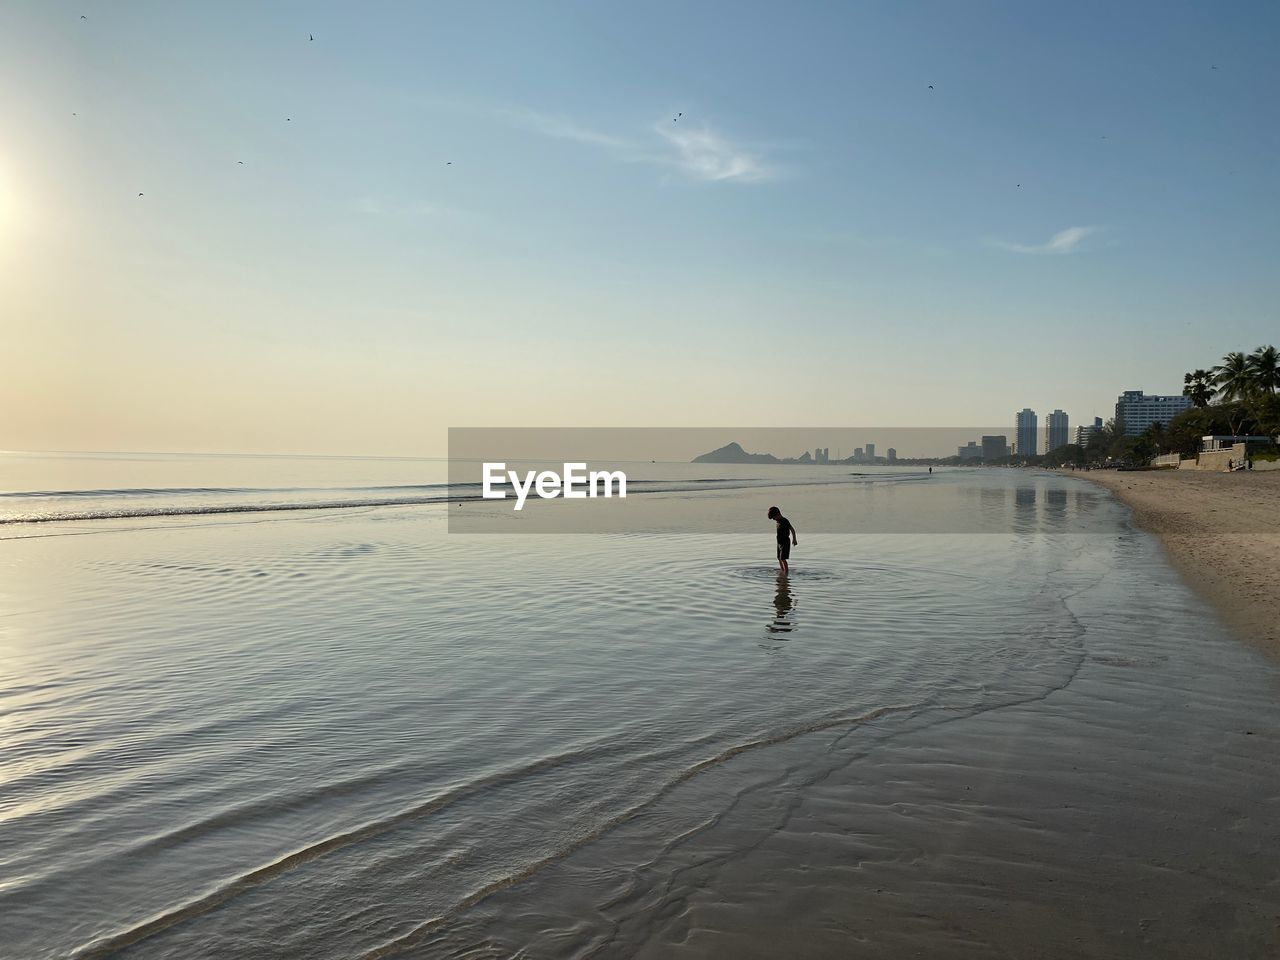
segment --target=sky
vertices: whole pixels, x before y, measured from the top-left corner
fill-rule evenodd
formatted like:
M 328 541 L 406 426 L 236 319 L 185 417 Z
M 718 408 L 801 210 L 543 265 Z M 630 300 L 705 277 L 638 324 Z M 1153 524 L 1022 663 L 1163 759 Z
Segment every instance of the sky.
M 443 455 L 449 426 L 952 426 L 1009 423 L 1020 408 L 1067 410 L 1073 424 L 1111 415 L 1119 391 L 1180 392 L 1183 372 L 1280 338 L 1276 168 L 1279 8 L 1275 3 L 453 3 L 287 4 L 8 0 L 0 9 L 0 449 Z

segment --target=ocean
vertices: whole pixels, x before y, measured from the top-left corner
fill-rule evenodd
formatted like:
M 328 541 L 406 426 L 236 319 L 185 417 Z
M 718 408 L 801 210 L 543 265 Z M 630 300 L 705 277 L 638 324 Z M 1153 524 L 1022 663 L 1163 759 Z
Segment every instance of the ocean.
M 717 534 L 677 521 L 661 533 L 527 534 L 506 515 L 485 533 L 452 533 L 443 460 L 93 454 L 0 454 L 0 953 L 7 957 L 252 958 L 733 956 L 1265 956 L 1276 949 L 1280 896 L 1272 855 L 1280 836 L 1280 673 L 1271 661 L 1230 635 L 1108 493 L 1076 478 L 1009 469 L 938 470 L 635 464 L 630 495 L 648 517 L 732 517 Z M 778 580 L 763 502 L 781 501 L 800 534 L 789 580 Z M 863 532 L 828 533 L 832 510 L 876 517 Z

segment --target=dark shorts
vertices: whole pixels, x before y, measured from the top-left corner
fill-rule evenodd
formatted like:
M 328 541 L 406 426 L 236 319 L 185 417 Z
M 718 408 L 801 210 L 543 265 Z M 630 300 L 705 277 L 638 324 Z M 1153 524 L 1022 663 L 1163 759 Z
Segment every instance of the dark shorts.
M 791 544 L 789 540 L 787 541 L 778 543 L 777 548 L 777 553 L 778 559 L 783 560 L 789 559 Z

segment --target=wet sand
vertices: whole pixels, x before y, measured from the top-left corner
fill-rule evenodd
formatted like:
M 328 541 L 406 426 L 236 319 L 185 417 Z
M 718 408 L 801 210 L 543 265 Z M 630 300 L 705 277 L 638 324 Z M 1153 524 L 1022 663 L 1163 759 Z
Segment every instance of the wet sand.
M 1070 474 L 1105 486 L 1132 509 L 1136 524 L 1159 537 L 1173 562 L 1188 583 L 1210 601 L 1241 636 L 1280 657 L 1280 530 L 1280 472 L 1200 473 L 1192 470 L 1135 472 L 1097 471 Z

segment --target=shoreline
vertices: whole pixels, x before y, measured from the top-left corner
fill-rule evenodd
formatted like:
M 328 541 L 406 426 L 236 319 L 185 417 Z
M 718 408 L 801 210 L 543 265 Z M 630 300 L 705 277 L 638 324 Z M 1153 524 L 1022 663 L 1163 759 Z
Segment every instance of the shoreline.
M 1129 508 L 1138 527 L 1157 536 L 1180 575 L 1197 593 L 1209 601 L 1239 636 L 1273 656 L 1280 657 L 1280 535 L 1280 472 L 1203 473 L 1192 471 L 1094 471 L 1060 472 L 1104 486 Z

